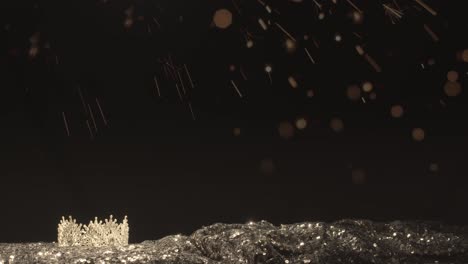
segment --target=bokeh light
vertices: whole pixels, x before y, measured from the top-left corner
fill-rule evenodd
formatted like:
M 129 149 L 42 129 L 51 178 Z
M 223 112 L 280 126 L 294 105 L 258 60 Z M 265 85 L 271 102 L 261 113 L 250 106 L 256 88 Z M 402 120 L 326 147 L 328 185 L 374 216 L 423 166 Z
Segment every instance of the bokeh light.
M 420 142 L 424 140 L 426 136 L 426 135 L 425 131 L 421 128 L 414 128 L 412 131 L 412 136 L 414 140 Z
M 393 105 L 391 108 L 391 116 L 394 118 L 401 118 L 403 116 L 404 112 L 404 108 L 400 105 Z
M 284 121 L 280 123 L 278 127 L 278 131 L 280 136 L 285 139 L 291 139 L 294 135 L 294 127 L 291 123 L 287 121 Z
M 339 118 L 332 118 L 330 122 L 330 126 L 332 130 L 338 133 L 338 132 L 342 132 L 344 129 L 344 121 Z
M 447 77 L 448 81 L 453 82 L 454 82 L 458 81 L 459 76 L 458 72 L 454 71 L 450 71 L 447 73 Z
M 353 169 L 352 172 L 352 182 L 357 185 L 361 185 L 365 183 L 366 181 L 366 172 L 362 169 Z
M 445 85 L 444 86 L 444 92 L 445 92 L 447 96 L 452 97 L 458 96 L 462 92 L 462 88 L 460 84 L 460 83 L 457 82 L 447 81 Z
M 225 29 L 232 25 L 233 16 L 232 14 L 229 10 L 225 9 L 221 9 L 216 11 L 213 18 L 213 22 L 215 26 L 221 29 Z
M 347 89 L 347 96 L 350 100 L 354 101 L 358 101 L 361 97 L 361 90 L 359 86 L 355 85 L 349 85 Z
M 307 121 L 306 119 L 301 117 L 302 118 L 298 118 L 296 121 L 296 128 L 300 130 L 302 130 L 306 128 L 307 126 Z
M 364 82 L 362 86 L 363 91 L 367 93 L 370 93 L 373 89 L 373 84 L 370 82 Z
M 261 173 L 265 174 L 266 175 L 271 175 L 275 172 L 276 168 L 274 163 L 272 159 L 268 158 L 264 158 L 260 163 L 260 169 Z

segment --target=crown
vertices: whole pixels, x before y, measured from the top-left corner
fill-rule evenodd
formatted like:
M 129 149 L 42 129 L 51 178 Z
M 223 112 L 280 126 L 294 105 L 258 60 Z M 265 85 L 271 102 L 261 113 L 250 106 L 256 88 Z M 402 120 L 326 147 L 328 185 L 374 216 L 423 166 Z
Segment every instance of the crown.
M 126 215 L 120 225 L 110 214 L 110 218 L 103 221 L 98 219 L 97 217 L 87 225 L 79 224 L 70 215 L 68 219 L 62 218 L 58 226 L 58 246 L 86 246 L 90 247 L 113 246 L 124 246 L 128 245 L 129 231 L 127 217 Z

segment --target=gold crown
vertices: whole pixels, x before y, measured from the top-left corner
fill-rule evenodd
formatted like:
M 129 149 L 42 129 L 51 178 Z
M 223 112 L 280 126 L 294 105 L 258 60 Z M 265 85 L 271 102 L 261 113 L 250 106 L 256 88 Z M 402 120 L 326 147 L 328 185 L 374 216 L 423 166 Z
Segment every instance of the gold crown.
M 76 223 L 76 219 L 69 215 L 69 219 L 62 218 L 58 226 L 58 246 L 87 246 L 91 247 L 112 246 L 124 246 L 128 245 L 129 231 L 127 217 L 126 215 L 120 225 L 110 214 L 110 218 L 103 221 L 98 219 L 97 217 L 87 225 L 80 224 Z

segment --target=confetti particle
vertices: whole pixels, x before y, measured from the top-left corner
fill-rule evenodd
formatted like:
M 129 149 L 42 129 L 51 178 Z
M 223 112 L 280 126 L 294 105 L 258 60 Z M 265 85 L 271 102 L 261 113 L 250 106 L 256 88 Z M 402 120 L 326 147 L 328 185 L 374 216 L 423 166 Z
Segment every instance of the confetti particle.
M 96 99 L 96 103 L 97 105 L 102 118 L 105 126 L 109 125 L 108 124 L 107 120 L 104 114 L 103 110 L 99 101 L 97 97 Z
M 438 13 L 423 1 L 421 0 L 415 0 L 419 5 L 425 9 L 434 16 L 438 15 L 436 14 Z
M 183 101 L 183 98 L 179 88 L 179 86 L 176 82 L 175 86 L 179 97 L 180 101 Z
M 95 132 L 99 131 L 98 130 L 97 125 L 94 115 L 94 114 L 90 105 L 88 104 L 89 113 L 91 117 L 93 125 Z
M 243 96 L 241 92 L 236 84 L 232 79 L 231 82 L 231 83 L 235 90 L 241 99 Z
M 265 21 L 261 18 L 260 17 L 258 21 L 263 30 L 265 30 L 265 32 L 268 28 L 267 23 L 266 25 Z
M 396 21 L 402 18 L 403 14 L 404 14 L 397 4 L 393 3 L 394 4 L 383 4 L 382 6 L 384 7 L 386 15 L 390 18 L 393 24 L 395 24 Z
M 346 0 L 357 12 L 362 13 L 362 10 L 358 7 L 356 6 L 358 5 L 354 4 L 351 0 Z
M 216 11 L 213 18 L 213 22 L 215 25 L 217 27 L 221 29 L 225 29 L 231 26 L 233 18 L 232 14 L 229 10 L 225 9 L 221 9 Z
M 304 48 L 305 51 L 308 57 L 311 61 L 314 65 L 315 64 L 315 60 L 314 60 L 309 51 L 307 48 Z
M 296 40 L 292 35 L 291 33 L 290 33 L 278 23 L 275 23 L 276 26 L 287 36 L 293 41 L 296 42 Z
M 154 76 L 154 81 L 156 90 L 159 97 L 161 97 L 161 95 L 158 81 L 156 76 Z
M 188 105 L 191 115 L 193 121 L 197 120 L 196 119 L 196 117 L 191 103 L 188 103 Z
M 286 36 L 280 35 L 279 42 L 283 41 L 287 52 L 292 52 L 296 50 L 297 44 L 293 35 L 304 36 L 304 40 L 308 40 L 309 36 L 294 30 L 291 33 L 284 28 L 289 28 L 286 22 L 284 27 L 267 16 L 267 18 L 258 18 L 258 21 L 264 30 L 275 26 Z M 374 84 L 366 80 L 361 87 L 354 85 L 347 87 L 346 93 L 348 98 L 353 101 L 375 99 L 377 95 L 374 91 Z M 459 95 L 462 91 L 461 80 L 458 72 L 450 70 L 447 74 L 447 81 L 443 88 L 446 95 L 451 97 Z M 218 9 L 213 16 L 213 25 L 221 29 L 229 28 L 233 23 L 233 13 L 227 9 Z M 177 73 L 180 82 L 175 84 L 181 100 L 186 98 L 186 91 L 184 83 L 179 71 L 183 71 L 182 67 L 178 70 L 171 62 L 164 66 L 165 71 L 169 70 L 170 75 Z M 107 120 L 98 100 L 96 99 L 97 106 L 95 119 L 89 104 L 84 109 L 90 112 L 89 120 L 86 120 L 89 127 L 97 131 L 96 121 L 100 114 L 105 125 L 107 125 Z M 362 22 L 364 12 L 359 8 L 359 0 L 356 5 L 352 0 L 345 0 L 349 6 L 350 11 L 348 13 L 350 17 L 356 23 Z M 146 17 L 134 15 L 134 7 L 132 6 L 125 10 L 126 18 L 124 21 L 125 27 L 129 28 L 135 23 L 141 23 L 138 21 L 144 21 Z M 332 9 L 328 10 L 326 4 L 318 3 L 321 1 L 313 0 L 317 7 L 319 19 L 334 15 Z M 401 10 L 396 2 L 387 1 L 390 5 L 382 4 L 384 11 L 389 12 L 400 18 L 403 14 Z M 359 46 L 355 47 L 358 54 L 364 57 L 377 72 L 381 71 L 380 67 L 366 52 L 363 47 Z M 39 51 L 39 33 L 37 33 L 30 38 L 31 45 L 29 52 L 31 57 L 35 57 Z M 248 32 L 246 28 L 241 29 L 245 37 L 246 44 L 249 49 L 255 44 L 251 38 L 257 39 L 255 34 Z M 390 110 L 392 118 L 399 118 L 403 116 L 404 110 L 402 106 L 398 105 L 393 105 Z M 288 124 L 292 129 L 291 134 L 294 134 L 294 129 L 304 129 L 307 125 L 306 119 L 297 119 L 295 123 Z M 432 15 L 438 14 L 435 10 L 427 4 L 428 0 L 412 0 Z M 329 126 L 336 132 L 343 130 L 344 126 L 343 121 L 339 119 L 332 119 Z M 457 59 L 468 62 L 468 49 L 458 51 Z M 350 35 L 345 32 L 333 35 L 337 31 L 331 31 L 332 35 L 338 43 L 343 40 L 343 36 L 347 38 Z M 438 41 L 439 37 L 434 32 L 427 24 L 424 24 L 424 28 L 434 41 Z M 268 13 L 281 13 L 275 7 L 271 7 L 261 0 L 257 1 L 264 6 Z M 246 86 L 239 86 L 231 79 L 232 85 L 239 97 L 244 97 L 239 87 L 243 88 Z M 297 81 L 294 77 L 290 76 L 288 79 L 289 85 L 294 88 L 300 87 Z M 272 83 L 272 65 L 266 65 L 264 69 Z M 154 77 L 155 86 L 157 94 L 161 96 L 158 80 Z M 194 86 L 186 65 L 184 65 L 187 76 L 192 87 Z M 311 90 L 306 90 L 307 97 L 313 97 L 315 93 Z M 307 55 L 314 64 L 315 62 L 308 50 L 304 48 Z M 233 72 L 238 70 L 235 65 L 230 65 L 229 70 Z M 233 0 L 236 9 L 241 15 L 241 10 Z M 303 3 L 306 1 L 300 0 L 289 0 L 298 3 Z M 240 66 L 239 69 L 245 81 L 246 78 Z M 68 131 L 68 124 L 63 113 L 65 125 Z M 281 69 L 280 65 L 276 65 L 275 72 Z M 332 0 L 332 3 L 339 4 L 338 0 Z M 358 33 L 352 32 L 364 41 Z M 301 85 L 305 84 L 306 80 L 301 80 Z M 315 36 L 310 38 L 316 43 Z M 193 111 L 189 102 L 189 106 L 193 116 Z M 54 55 L 56 59 L 58 65 L 58 56 Z M 159 25 L 159 24 L 153 16 L 153 20 Z M 180 87 L 183 91 L 183 95 L 179 89 Z M 432 58 L 427 64 L 431 64 Z M 363 96 L 363 92 L 369 94 Z
M 186 64 L 184 64 L 184 68 L 190 83 L 192 88 L 195 88 L 195 86 L 190 73 L 188 68 Z
M 379 73 L 383 71 L 382 70 L 379 64 L 368 54 L 364 54 L 364 56 L 365 58 L 375 71 Z
M 86 120 L 86 124 L 89 131 L 91 141 L 92 139 L 93 141 L 94 137 L 91 127 L 89 120 Z
M 434 42 L 438 42 L 439 40 L 439 38 L 435 32 L 426 24 L 424 24 L 424 28 L 429 35 L 430 35 Z
M 65 112 L 62 112 L 62 115 L 64 123 L 65 129 L 67 133 L 67 136 L 70 136 L 70 131 L 68 126 L 68 122 L 66 117 Z

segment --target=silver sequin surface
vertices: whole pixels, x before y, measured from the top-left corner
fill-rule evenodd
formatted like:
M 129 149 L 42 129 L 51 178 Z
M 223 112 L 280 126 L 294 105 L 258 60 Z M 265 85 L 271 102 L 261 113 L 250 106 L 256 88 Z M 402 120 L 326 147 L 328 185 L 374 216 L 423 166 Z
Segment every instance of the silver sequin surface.
M 217 224 L 202 228 L 189 236 L 176 235 L 166 237 L 156 241 L 147 241 L 122 247 L 104 247 L 98 248 L 76 247 L 59 247 L 54 243 L 0 244 L 0 263 L 146 263 L 185 263 L 189 264 L 216 263 L 260 263 L 310 264 L 317 263 L 438 263 L 468 263 L 468 233 L 466 228 L 440 225 L 436 223 L 408 222 L 377 223 L 363 220 L 343 220 L 333 223 L 309 222 L 287 225 L 275 226 L 265 221 L 245 224 Z

